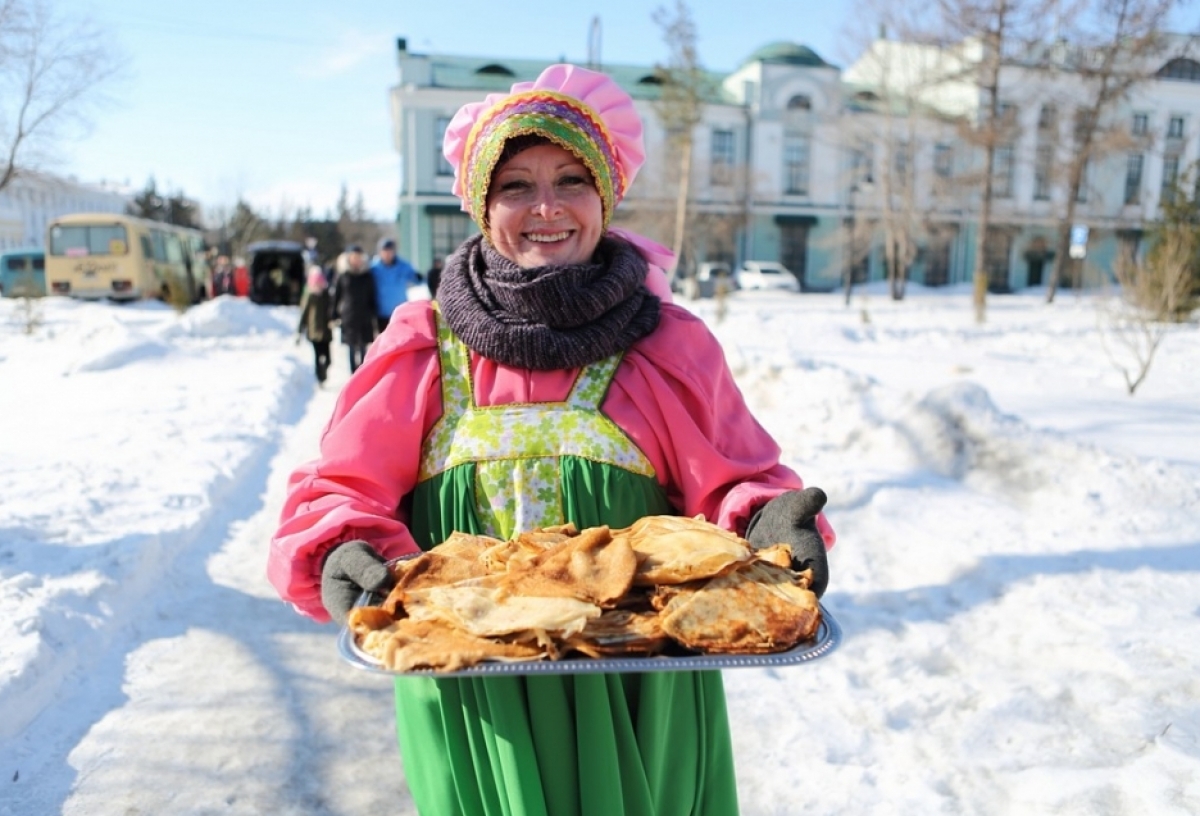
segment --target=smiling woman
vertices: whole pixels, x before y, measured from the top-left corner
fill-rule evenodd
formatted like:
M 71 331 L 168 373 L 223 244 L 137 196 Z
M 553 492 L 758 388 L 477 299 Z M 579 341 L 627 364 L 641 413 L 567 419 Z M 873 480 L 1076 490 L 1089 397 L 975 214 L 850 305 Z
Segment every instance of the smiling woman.
M 649 515 L 702 517 L 761 546 L 792 539 L 758 535 L 767 529 L 805 532 L 814 571 L 823 570 L 825 545 L 834 539 L 816 504 L 796 515 L 777 499 L 802 495 L 800 477 L 779 462 L 779 448 L 748 411 L 714 335 L 691 313 L 668 302 L 662 270 L 650 264 L 670 253 L 640 236 L 608 229 L 610 219 L 643 162 L 642 125 L 629 95 L 603 73 L 554 64 L 536 79 L 462 108 L 446 130 L 443 153 L 456 172 L 454 190 L 480 229 L 445 262 L 434 302 L 402 304 L 345 388 L 323 439 L 319 459 L 296 470 L 272 547 L 268 573 L 283 597 L 314 618 L 343 620 L 363 589 L 382 590 L 395 580 L 383 562 L 443 543 L 455 532 L 509 539 L 522 532 L 569 523 L 577 528 L 626 527 Z M 739 809 L 721 675 L 710 671 L 465 677 L 400 676 L 396 682 L 397 730 L 407 781 L 422 814 L 625 814 L 629 816 L 732 815 Z

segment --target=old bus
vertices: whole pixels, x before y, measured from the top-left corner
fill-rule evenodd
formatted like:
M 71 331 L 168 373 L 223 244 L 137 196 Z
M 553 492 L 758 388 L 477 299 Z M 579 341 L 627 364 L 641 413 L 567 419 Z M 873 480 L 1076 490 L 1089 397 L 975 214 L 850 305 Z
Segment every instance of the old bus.
M 196 230 L 119 214 L 85 213 L 63 216 L 51 221 L 47 229 L 45 270 L 49 293 L 87 299 L 134 300 L 144 298 L 158 298 L 175 303 L 193 303 L 203 299 L 208 286 L 207 268 L 203 254 L 202 234 Z

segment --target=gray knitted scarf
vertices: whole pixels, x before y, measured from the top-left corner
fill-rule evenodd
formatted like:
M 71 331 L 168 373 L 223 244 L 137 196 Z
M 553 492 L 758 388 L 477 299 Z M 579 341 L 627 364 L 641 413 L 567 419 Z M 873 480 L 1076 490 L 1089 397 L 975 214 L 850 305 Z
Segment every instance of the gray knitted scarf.
M 603 237 L 589 263 L 521 268 L 495 250 L 480 234 L 466 241 L 445 263 L 436 295 L 447 324 L 471 350 L 505 365 L 536 370 L 570 369 L 586 365 L 625 350 L 657 328 L 661 302 L 644 287 L 648 264 L 631 244 L 618 238 Z

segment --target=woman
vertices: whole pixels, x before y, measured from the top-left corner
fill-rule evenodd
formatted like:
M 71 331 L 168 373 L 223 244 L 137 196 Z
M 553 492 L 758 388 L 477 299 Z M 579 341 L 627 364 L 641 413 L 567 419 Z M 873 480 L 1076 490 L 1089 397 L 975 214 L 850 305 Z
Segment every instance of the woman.
M 342 342 L 348 349 L 350 370 L 352 374 L 362 365 L 368 347 L 376 337 L 376 308 L 377 292 L 374 276 L 370 273 L 363 250 L 358 244 L 351 244 L 337 260 L 333 299 L 336 316 L 339 322 Z
M 331 301 L 324 272 L 319 265 L 313 264 L 308 269 L 306 287 L 300 302 L 300 317 L 297 332 L 298 336 L 302 334 L 309 340 L 313 348 L 316 379 L 320 385 L 326 381 L 330 360 L 332 333 L 330 325 Z
M 317 620 L 342 619 L 362 589 L 384 589 L 390 576 L 380 561 L 434 546 L 456 530 L 502 537 L 549 524 L 626 526 L 645 514 L 699 515 L 748 536 L 757 545 L 787 540 L 803 563 L 822 573 L 832 532 L 818 514 L 824 496 L 778 462 L 778 447 L 748 412 L 715 339 L 697 318 L 651 293 L 667 294 L 662 272 L 646 261 L 663 259 L 663 247 L 607 226 L 642 162 L 641 125 L 629 96 L 603 74 L 556 64 L 535 80 L 460 110 L 447 130 L 443 152 L 456 169 L 455 192 L 481 230 L 445 262 L 436 305 L 424 300 L 403 305 L 344 390 L 321 444 L 321 458 L 296 470 L 272 549 L 269 575 L 283 597 Z M 721 676 L 718 672 L 433 679 L 407 676 L 396 680 L 397 725 L 407 781 L 422 814 L 736 814 L 737 800 Z

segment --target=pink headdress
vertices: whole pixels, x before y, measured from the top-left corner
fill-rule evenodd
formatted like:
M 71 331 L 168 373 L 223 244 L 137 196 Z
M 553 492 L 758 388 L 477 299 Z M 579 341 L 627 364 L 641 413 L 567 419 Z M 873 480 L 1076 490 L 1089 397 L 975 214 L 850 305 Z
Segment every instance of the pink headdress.
M 543 136 L 578 156 L 591 172 L 603 202 L 605 226 L 611 220 L 613 211 L 632 183 L 644 159 L 642 124 L 630 96 L 607 75 L 572 65 L 558 64 L 547 67 L 534 82 L 515 83 L 508 94 L 489 94 L 482 102 L 465 104 L 452 119 L 444 136 L 443 153 L 455 171 L 453 191 L 460 199 L 463 207 L 486 234 L 486 198 L 491 176 L 504 145 L 511 138 L 528 133 Z

